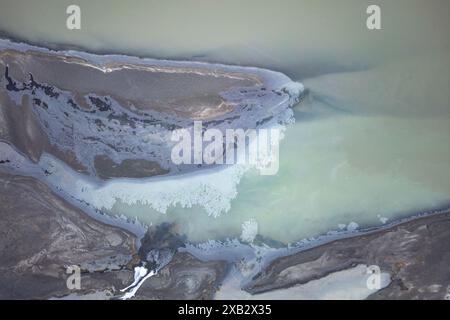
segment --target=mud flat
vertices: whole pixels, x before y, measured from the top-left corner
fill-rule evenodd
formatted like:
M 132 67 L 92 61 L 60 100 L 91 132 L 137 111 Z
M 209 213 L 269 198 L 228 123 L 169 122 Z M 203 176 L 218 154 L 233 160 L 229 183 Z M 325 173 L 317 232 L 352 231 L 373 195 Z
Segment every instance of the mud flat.
M 113 292 L 116 287 L 120 288 L 132 280 L 132 273 L 126 271 L 128 264 L 132 264 L 133 258 L 136 254 L 135 236 L 124 230 L 103 224 L 91 218 L 87 214 L 63 200 L 42 183 L 33 178 L 16 176 L 0 172 L 0 253 L 0 298 L 5 299 L 43 299 L 66 295 L 71 292 L 66 285 L 66 268 L 71 265 L 77 265 L 81 267 L 83 282 L 83 292 L 94 290 L 104 290 Z
M 443 212 L 417 218 L 382 229 L 333 241 L 295 254 L 276 259 L 250 281 L 243 289 L 258 298 L 258 294 L 267 293 L 269 297 L 271 292 L 288 288 L 298 287 L 340 271 L 350 269 L 362 264 L 368 266 L 375 265 L 379 266 L 382 272 L 389 273 L 391 281 L 388 286 L 370 295 L 368 299 L 443 299 L 449 296 L 450 271 L 448 267 L 450 260 L 449 248 L 450 240 L 450 211 Z
M 74 51 L 52 51 L 47 49 L 0 39 L 0 89 L 2 128 L 0 138 L 11 142 L 36 163 L 44 152 L 55 156 L 76 170 L 102 179 L 126 177 L 137 178 L 177 172 L 184 169 L 174 166 L 170 160 L 170 151 L 173 144 L 170 140 L 171 132 L 176 129 L 193 127 L 193 120 L 202 120 L 205 128 L 257 128 L 263 123 L 289 123 L 293 116 L 289 109 L 298 98 L 303 90 L 302 86 L 293 82 L 283 74 L 263 69 L 202 63 L 167 61 L 115 55 L 97 55 Z

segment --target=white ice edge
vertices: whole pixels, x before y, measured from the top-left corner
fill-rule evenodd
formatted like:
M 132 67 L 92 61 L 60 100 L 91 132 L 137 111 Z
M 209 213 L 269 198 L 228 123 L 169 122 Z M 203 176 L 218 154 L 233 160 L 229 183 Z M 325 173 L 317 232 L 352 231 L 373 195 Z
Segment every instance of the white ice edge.
M 161 213 L 166 213 L 169 208 L 179 205 L 184 208 L 190 208 L 194 206 L 201 206 L 209 215 L 216 216 L 229 210 L 233 199 L 237 196 L 237 187 L 244 173 L 252 167 L 238 164 L 233 165 L 216 167 L 177 175 L 154 177 L 139 179 L 129 179 L 125 178 L 115 179 L 101 183 L 76 172 L 59 160 L 48 154 L 43 154 L 38 165 L 52 173 L 45 177 L 48 183 L 54 186 L 77 199 L 86 202 L 100 210 L 111 210 L 118 200 L 129 205 L 137 204 L 146 205 Z

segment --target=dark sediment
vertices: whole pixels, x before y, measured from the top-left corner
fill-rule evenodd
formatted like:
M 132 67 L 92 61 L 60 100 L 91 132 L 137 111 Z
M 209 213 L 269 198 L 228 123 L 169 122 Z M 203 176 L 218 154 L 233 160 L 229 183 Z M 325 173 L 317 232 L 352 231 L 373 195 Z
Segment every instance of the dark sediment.
M 98 222 L 54 194 L 47 186 L 32 178 L 16 176 L 0 173 L 0 277 L 0 299 L 42 299 L 74 293 L 67 288 L 66 281 L 69 276 L 66 272 L 67 266 L 76 265 L 81 267 L 81 289 L 78 294 L 101 290 L 114 292 L 132 281 L 133 276 L 130 267 L 136 254 L 135 237 L 124 230 Z
M 192 299 L 212 299 L 222 280 L 226 274 L 228 269 L 228 264 L 224 261 L 201 261 L 188 253 L 178 252 L 168 264 L 160 270 L 158 274 L 146 280 L 140 288 L 135 298 L 138 299 L 173 299 L 177 300 Z
M 166 174 L 170 171 L 164 169 L 156 162 L 152 161 L 148 161 L 144 159 L 124 159 L 121 163 L 117 164 L 112 160 L 105 155 L 101 155 L 94 158 L 94 164 L 97 176 L 103 180 L 107 180 L 113 178 L 120 178 L 124 177 L 133 178 L 140 178 Z
M 415 219 L 386 229 L 338 240 L 291 255 L 277 259 L 255 277 L 244 289 L 252 294 L 256 294 L 307 283 L 312 280 L 319 279 L 331 273 L 353 267 L 359 264 L 378 265 L 382 272 L 389 272 L 392 280 L 390 285 L 370 296 L 369 299 L 442 299 L 446 296 L 450 282 L 450 252 L 449 248 L 450 240 L 450 212 L 443 213 Z

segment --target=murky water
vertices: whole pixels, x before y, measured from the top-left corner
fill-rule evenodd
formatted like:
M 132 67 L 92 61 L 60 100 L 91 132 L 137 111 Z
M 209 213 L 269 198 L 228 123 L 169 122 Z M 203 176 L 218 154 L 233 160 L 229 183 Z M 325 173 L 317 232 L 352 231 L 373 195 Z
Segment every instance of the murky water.
M 394 219 L 400 216 L 446 205 L 450 199 L 450 62 L 450 2 L 445 0 L 415 1 L 378 1 L 382 10 L 382 30 L 368 31 L 365 25 L 367 1 L 272 1 L 222 1 L 78 1 L 82 10 L 82 31 L 70 31 L 65 28 L 65 8 L 71 1 L 0 1 L 0 30 L 17 37 L 40 44 L 69 44 L 91 50 L 134 54 L 155 57 L 188 59 L 260 66 L 284 72 L 292 78 L 303 82 L 310 92 L 305 100 L 295 108 L 296 124 L 289 127 L 281 145 L 279 174 L 270 178 L 249 172 L 241 181 L 230 211 L 217 218 L 209 217 L 200 209 L 171 208 L 165 216 L 146 207 L 115 204 L 114 212 L 138 217 L 149 224 L 170 221 L 178 222 L 180 232 L 186 233 L 192 241 L 239 236 L 243 222 L 252 219 L 257 220 L 259 233 L 274 240 L 287 242 L 321 234 L 353 221 L 362 226 L 381 225 L 380 218 Z

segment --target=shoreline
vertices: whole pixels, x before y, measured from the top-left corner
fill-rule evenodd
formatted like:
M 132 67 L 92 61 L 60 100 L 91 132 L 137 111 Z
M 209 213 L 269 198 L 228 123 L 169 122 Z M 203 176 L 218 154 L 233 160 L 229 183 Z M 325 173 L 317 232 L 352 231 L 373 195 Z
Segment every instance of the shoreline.
M 243 290 L 256 295 L 262 293 L 302 286 L 314 280 L 318 280 L 361 264 L 378 266 L 382 272 L 386 272 L 390 275 L 391 281 L 389 285 L 369 295 L 367 299 L 378 299 L 382 298 L 397 299 L 443 299 L 448 291 L 447 287 L 450 274 L 447 267 L 449 258 L 447 254 L 446 247 L 439 244 L 446 243 L 450 238 L 450 209 L 445 211 L 400 223 L 385 229 L 336 240 L 274 260 L 244 286 Z M 429 272 L 434 269 L 433 273 Z
M 28 40 L 15 36 L 1 30 L 0 31 L 0 40 L 8 40 L 14 43 L 19 44 L 25 44 L 31 46 L 47 48 L 49 50 L 57 52 L 62 51 L 77 51 L 95 55 L 106 55 L 129 56 L 133 56 L 142 59 L 148 58 L 150 59 L 172 61 L 179 61 L 181 60 L 176 58 L 170 59 L 164 59 L 164 57 L 154 56 L 149 56 L 135 53 L 131 52 L 111 51 L 107 50 L 93 50 L 82 46 L 65 44 L 60 43 L 56 43 L 45 41 L 43 43 L 35 41 Z M 192 61 L 188 59 L 187 58 L 186 62 L 190 62 Z M 193 58 L 192 62 L 196 61 Z M 215 61 L 210 63 L 215 64 Z

